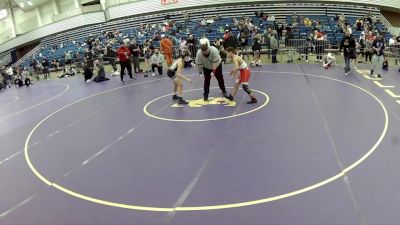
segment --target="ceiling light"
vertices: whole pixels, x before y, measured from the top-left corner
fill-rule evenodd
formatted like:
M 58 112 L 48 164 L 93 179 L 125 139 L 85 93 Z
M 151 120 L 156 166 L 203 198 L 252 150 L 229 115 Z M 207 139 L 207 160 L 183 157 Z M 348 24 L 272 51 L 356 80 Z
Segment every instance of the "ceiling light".
M 32 6 L 32 2 L 31 1 L 27 1 L 27 4 L 30 6 Z

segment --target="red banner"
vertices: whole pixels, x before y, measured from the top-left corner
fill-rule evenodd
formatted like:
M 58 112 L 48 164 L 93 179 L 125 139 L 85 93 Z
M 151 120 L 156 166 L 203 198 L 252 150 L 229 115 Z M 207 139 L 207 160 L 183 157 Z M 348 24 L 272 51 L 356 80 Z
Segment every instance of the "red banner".
M 168 4 L 178 3 L 178 0 L 161 0 L 161 4 L 165 5 Z

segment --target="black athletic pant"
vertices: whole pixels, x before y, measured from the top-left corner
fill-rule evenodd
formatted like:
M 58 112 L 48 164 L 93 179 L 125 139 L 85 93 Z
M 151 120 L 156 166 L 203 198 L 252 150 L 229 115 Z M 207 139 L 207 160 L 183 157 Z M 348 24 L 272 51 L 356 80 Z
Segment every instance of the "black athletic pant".
M 272 49 L 272 63 L 277 63 L 278 61 L 277 62 L 277 57 L 278 49 Z
M 140 64 L 139 57 L 132 57 L 132 61 L 134 69 L 134 72 L 137 73 L 135 74 L 140 73 Z
M 203 94 L 205 98 L 208 98 L 210 83 L 211 78 L 211 74 L 212 70 L 207 68 L 204 68 L 203 66 L 204 80 L 204 94 Z M 217 68 L 215 72 L 215 76 L 218 81 L 219 86 L 222 92 L 225 93 L 226 93 L 225 85 L 224 84 L 224 80 L 222 72 L 222 62 Z
M 163 67 L 161 66 L 155 65 L 157 64 L 152 64 L 152 72 L 154 73 L 155 72 L 155 68 L 157 67 L 159 75 L 162 75 L 163 73 Z
M 117 71 L 117 67 L 116 64 L 115 59 L 109 59 L 109 61 L 113 69 L 113 72 L 116 72 Z
M 132 67 L 130 61 L 120 61 L 120 65 L 121 69 L 120 74 L 121 81 L 123 81 L 123 77 L 125 72 L 125 67 L 128 71 L 128 75 L 129 73 L 130 78 L 133 78 L 132 71 Z
M 27 86 L 31 85 L 31 80 L 28 78 L 26 78 L 25 81 L 25 85 Z
M 367 62 L 369 58 L 369 63 L 370 62 L 372 62 L 372 55 L 370 51 L 367 51 L 365 54 L 365 62 Z

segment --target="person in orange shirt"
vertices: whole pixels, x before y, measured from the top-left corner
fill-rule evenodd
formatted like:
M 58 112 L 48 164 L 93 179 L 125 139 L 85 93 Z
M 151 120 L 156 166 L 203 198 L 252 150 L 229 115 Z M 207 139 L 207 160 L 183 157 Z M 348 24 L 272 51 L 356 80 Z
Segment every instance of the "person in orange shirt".
M 162 53 L 165 56 L 166 60 L 168 66 L 171 66 L 173 62 L 172 54 L 173 48 L 173 44 L 169 38 L 165 35 L 160 35 L 162 36 L 162 40 L 160 42 L 160 49 Z

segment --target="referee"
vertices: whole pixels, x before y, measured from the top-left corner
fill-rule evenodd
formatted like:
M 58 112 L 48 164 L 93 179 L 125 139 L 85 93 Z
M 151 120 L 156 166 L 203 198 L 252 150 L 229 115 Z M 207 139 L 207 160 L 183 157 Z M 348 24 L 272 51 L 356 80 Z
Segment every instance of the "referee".
M 219 86 L 225 98 L 229 97 L 228 96 L 225 88 L 223 75 L 222 72 L 222 67 L 221 58 L 216 47 L 210 46 L 204 41 L 200 41 L 200 48 L 197 53 L 195 61 L 199 68 L 203 69 L 204 79 L 204 91 L 203 95 L 204 97 L 204 101 L 208 101 L 209 90 L 210 84 L 211 76 L 214 75 L 218 81 Z

